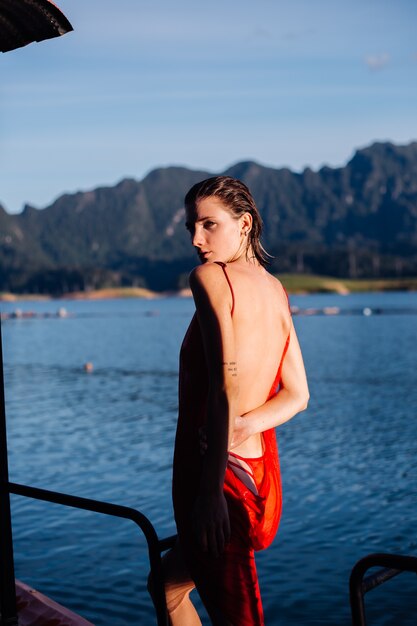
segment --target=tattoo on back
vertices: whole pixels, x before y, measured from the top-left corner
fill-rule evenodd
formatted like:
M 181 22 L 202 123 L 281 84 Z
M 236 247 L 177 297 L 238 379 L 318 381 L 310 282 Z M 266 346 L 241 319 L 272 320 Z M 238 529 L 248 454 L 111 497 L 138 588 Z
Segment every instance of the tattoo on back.
M 231 373 L 232 376 L 237 376 L 237 362 L 235 361 L 232 361 L 228 362 L 222 362 L 223 365 L 227 367 L 227 371 Z

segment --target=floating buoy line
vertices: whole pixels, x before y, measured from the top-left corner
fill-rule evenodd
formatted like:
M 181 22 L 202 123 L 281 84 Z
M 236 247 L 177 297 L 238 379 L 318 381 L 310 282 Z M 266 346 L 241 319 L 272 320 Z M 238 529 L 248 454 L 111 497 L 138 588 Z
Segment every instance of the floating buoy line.
M 292 316 L 361 316 L 368 317 L 378 315 L 417 315 L 417 307 L 388 308 L 378 307 L 370 307 L 342 308 L 335 306 L 302 308 L 292 304 L 291 309 Z M 112 314 L 97 312 L 81 313 L 75 314 L 68 311 L 62 307 L 55 312 L 46 312 L 24 311 L 17 309 L 11 312 L 0 312 L 1 321 L 14 320 L 55 319 L 60 319 L 77 317 L 80 318 L 105 317 L 117 315 L 117 313 L 110 313 Z M 147 310 L 142 312 L 128 313 L 130 314 L 122 313 L 118 314 L 119 317 L 133 316 L 152 317 L 157 317 L 161 314 L 159 310 Z M 187 312 L 182 315 L 188 315 Z

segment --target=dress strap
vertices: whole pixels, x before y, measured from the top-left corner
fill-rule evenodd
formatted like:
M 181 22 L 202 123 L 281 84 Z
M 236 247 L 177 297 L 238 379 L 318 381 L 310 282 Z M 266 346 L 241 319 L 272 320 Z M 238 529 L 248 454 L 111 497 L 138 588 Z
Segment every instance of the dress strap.
M 290 330 L 287 337 L 285 346 L 283 352 L 277 376 L 280 381 L 281 376 L 281 372 L 286 353 L 288 349 L 290 341 L 290 337 L 291 329 Z M 290 318 L 292 317 L 292 314 L 290 302 L 288 293 L 284 286 L 283 285 L 284 292 L 286 296 Z
M 227 272 L 226 269 L 226 264 L 220 261 L 214 261 L 214 263 L 218 264 L 222 269 L 223 271 L 229 286 L 231 292 L 232 298 L 232 302 L 231 315 L 233 315 L 235 303 L 235 300 L 233 288 Z
M 281 381 L 281 377 L 282 369 L 285 357 L 289 346 L 290 340 L 291 328 L 290 328 L 282 354 L 276 375 L 270 391 L 268 395 L 268 400 L 276 394 L 278 386 Z M 292 313 L 288 294 L 284 286 L 281 284 L 286 297 L 290 316 L 291 319 Z

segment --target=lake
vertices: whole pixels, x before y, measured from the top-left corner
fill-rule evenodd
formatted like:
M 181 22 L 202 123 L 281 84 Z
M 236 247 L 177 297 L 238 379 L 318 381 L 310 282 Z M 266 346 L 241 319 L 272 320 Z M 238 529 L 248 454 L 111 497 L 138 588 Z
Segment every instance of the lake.
M 302 308 L 339 307 L 344 315 L 301 315 L 293 317 L 305 359 L 311 394 L 309 409 L 278 429 L 284 500 L 281 525 L 273 546 L 256 557 L 267 624 L 273 626 L 350 625 L 348 583 L 351 566 L 369 552 L 417 553 L 417 379 L 416 356 L 417 334 L 417 293 L 292 296 L 291 303 Z M 0 303 L 0 311 L 36 311 L 40 317 L 9 319 L 2 322 L 9 448 L 9 468 L 12 481 L 130 506 L 147 514 L 161 537 L 175 533 L 170 496 L 172 453 L 177 411 L 178 351 L 194 308 L 191 299 L 162 298 L 157 300 L 61 301 Z M 145 542 L 134 523 L 12 496 L 16 576 L 100 626 L 153 625 L 154 612 L 145 588 L 148 568 Z M 369 626 L 415 626 L 417 620 L 416 577 L 406 572 L 365 597 Z M 63 318 L 46 317 L 64 306 L 69 315 Z M 85 362 L 93 363 L 93 373 L 84 372 Z

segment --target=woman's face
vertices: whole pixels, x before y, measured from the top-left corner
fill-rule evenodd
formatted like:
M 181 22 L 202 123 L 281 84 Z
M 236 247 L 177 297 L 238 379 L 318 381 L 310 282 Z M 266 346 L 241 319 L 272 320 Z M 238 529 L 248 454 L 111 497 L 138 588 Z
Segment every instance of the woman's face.
M 187 219 L 186 226 L 190 233 L 193 245 L 196 249 L 202 263 L 218 261 L 228 262 L 234 258 L 242 244 L 244 227 L 243 218 L 236 219 L 225 206 L 221 200 L 213 196 L 201 200 L 193 211 L 187 213 Z

